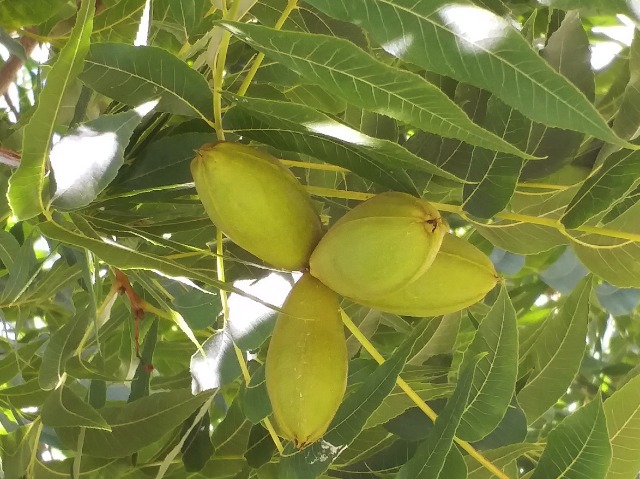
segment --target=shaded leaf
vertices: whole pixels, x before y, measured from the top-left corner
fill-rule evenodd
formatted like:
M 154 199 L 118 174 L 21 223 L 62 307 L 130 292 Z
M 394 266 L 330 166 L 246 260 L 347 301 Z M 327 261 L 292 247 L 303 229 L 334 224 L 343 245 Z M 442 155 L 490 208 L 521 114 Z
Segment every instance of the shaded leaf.
M 461 374 L 453 394 L 436 420 L 433 428 L 426 439 L 419 447 L 411 459 L 404 464 L 397 475 L 397 479 L 436 479 L 440 477 L 447 478 L 443 469 L 450 450 L 453 446 L 453 441 L 461 419 L 468 402 L 478 364 L 482 357 L 482 353 L 467 362 Z
M 417 191 L 414 181 L 404 170 L 428 173 L 454 180 L 458 180 L 454 175 L 414 155 L 396 143 L 369 137 L 326 115 L 303 105 L 263 99 L 243 97 L 238 99 L 237 105 L 225 115 L 225 127 L 250 138 L 280 149 L 304 153 L 332 164 L 346 168 L 363 177 L 401 191 Z
M 495 429 L 503 418 L 514 394 L 518 369 L 517 361 L 513 360 L 518 357 L 518 343 L 517 316 L 505 287 L 503 285 L 497 299 L 475 333 L 473 341 L 465 353 L 460 371 L 467 367 L 468 362 L 483 352 L 487 353 L 478 364 L 468 404 L 465 409 L 456 435 L 465 441 L 478 441 Z
M 578 371 L 585 351 L 592 279 L 588 277 L 581 281 L 571 294 L 559 308 L 557 314 L 552 314 L 547 320 L 530 353 L 534 369 L 527 384 L 519 391 L 517 398 L 530 424 L 552 406 L 565 393 Z
M 209 398 L 209 394 L 194 396 L 187 390 L 175 390 L 166 392 L 160 392 L 140 399 L 122 406 L 108 406 L 99 411 L 111 428 L 111 432 L 95 429 L 86 429 L 83 453 L 92 456 L 106 458 L 121 457 L 135 453 L 144 447 L 151 444 L 180 424 L 186 419 Z M 74 449 L 79 430 L 75 428 L 59 428 L 57 431 L 62 443 Z

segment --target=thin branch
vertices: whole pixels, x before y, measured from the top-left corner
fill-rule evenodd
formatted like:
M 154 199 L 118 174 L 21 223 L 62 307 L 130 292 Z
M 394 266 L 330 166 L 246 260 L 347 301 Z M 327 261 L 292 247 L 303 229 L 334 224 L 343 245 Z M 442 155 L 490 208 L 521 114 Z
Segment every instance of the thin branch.
M 14 81 L 17 74 L 24 64 L 24 60 L 17 56 L 12 54 L 0 69 L 0 96 L 3 96 L 8 90 L 10 86 Z M 25 52 L 26 56 L 29 56 L 37 44 L 38 40 L 24 36 L 19 40 Z

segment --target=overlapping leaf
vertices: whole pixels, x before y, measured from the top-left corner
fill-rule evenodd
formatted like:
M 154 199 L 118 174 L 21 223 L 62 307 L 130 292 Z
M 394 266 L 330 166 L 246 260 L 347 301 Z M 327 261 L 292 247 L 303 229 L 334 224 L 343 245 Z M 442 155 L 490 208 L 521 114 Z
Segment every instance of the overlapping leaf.
M 429 70 L 490 91 L 506 103 L 514 107 L 533 120 L 543 122 L 547 125 L 580 131 L 621 146 L 628 145 L 625 141 L 616 136 L 593 106 L 578 89 L 550 68 L 515 29 L 503 18 L 467 2 L 452 4 L 446 0 L 377 0 L 373 2 L 366 0 L 309 0 L 310 4 L 333 17 L 360 24 L 389 53 Z M 481 25 L 481 29 L 471 27 Z
M 527 383 L 518 393 L 517 398 L 530 424 L 548 409 L 565 393 L 578 371 L 585 350 L 592 279 L 588 277 L 583 279 L 560 307 L 557 313 L 549 317 L 530 354 L 534 365 L 534 370 Z
M 107 96 L 127 104 L 137 106 L 147 101 L 159 100 L 155 109 L 181 115 L 208 118 L 212 117 L 212 94 L 204 77 L 170 53 L 160 48 L 150 46 L 136 47 L 122 43 L 99 43 L 92 45 L 85 61 L 84 70 L 80 76 L 81 80 L 93 89 Z
M 10 179 L 8 197 L 14 215 L 21 219 L 30 219 L 46 209 L 42 196 L 45 192 L 45 177 L 47 162 L 57 116 L 59 114 L 63 95 L 81 68 L 83 60 L 88 50 L 95 8 L 95 0 L 84 0 L 78 13 L 75 26 L 68 41 L 61 51 L 47 78 L 46 84 L 38 98 L 38 105 L 24 131 L 24 138 L 20 166 Z
M 363 108 L 387 115 L 416 127 L 445 137 L 456 138 L 488 149 L 508 152 L 526 158 L 531 157 L 499 137 L 475 125 L 454 102 L 449 99 L 442 91 L 415 74 L 388 66 L 378 61 L 349 42 L 333 37 L 303 33 L 279 31 L 246 23 L 232 23 L 221 23 L 233 33 L 268 56 L 288 66 L 308 80 L 341 97 L 346 101 Z
M 367 136 L 309 107 L 285 102 L 244 97 L 238 100 L 237 106 L 225 115 L 225 127 L 250 138 L 283 150 L 295 151 L 313 156 L 329 163 L 344 167 L 364 177 L 397 190 L 417 192 L 413 177 L 407 174 L 406 169 L 433 174 L 457 181 L 455 176 L 432 164 L 414 155 L 396 143 Z
M 611 448 L 607 431 L 607 426 L 601 398 L 597 397 L 565 419 L 549 434 L 547 445 L 533 474 L 531 479 L 555 479 L 559 478 L 578 479 L 587 477 L 591 479 L 605 479 L 611 460 Z
M 496 301 L 476 332 L 473 341 L 465 353 L 461 368 L 464 369 L 470 360 L 482 352 L 488 353 L 478 364 L 478 371 L 475 376 L 468 404 L 465 408 L 457 434 L 460 438 L 469 441 L 477 441 L 489 434 L 500 422 L 504 416 L 514 394 L 518 368 L 515 359 L 518 353 L 517 316 L 506 290 L 503 286 Z

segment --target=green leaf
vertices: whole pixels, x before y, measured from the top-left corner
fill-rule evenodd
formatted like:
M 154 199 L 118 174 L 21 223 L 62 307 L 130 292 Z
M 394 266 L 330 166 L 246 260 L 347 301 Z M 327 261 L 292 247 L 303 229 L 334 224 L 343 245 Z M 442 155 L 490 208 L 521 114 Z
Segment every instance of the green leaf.
M 24 293 L 26 289 L 33 280 L 35 275 L 34 270 L 36 263 L 34 252 L 33 245 L 35 239 L 34 235 L 30 235 L 23 243 L 15 254 L 12 260 L 6 261 L 14 261 L 9 268 L 9 274 L 8 283 L 4 289 L 0 293 L 0 304 L 10 304 L 18 300 Z M 13 245 L 4 253 L 9 253 L 9 251 L 14 251 Z
M 242 391 L 241 399 L 243 412 L 248 420 L 255 424 L 259 423 L 263 419 L 272 413 L 272 408 L 267 393 L 266 386 L 265 369 L 264 365 L 260 365 L 253 373 L 249 382 Z
M 194 132 L 173 135 L 161 138 L 148 146 L 135 160 L 131 165 L 122 168 L 118 177 L 122 180 L 112 185 L 115 190 L 128 193 L 132 191 L 153 189 L 171 185 L 187 184 L 193 181 L 189 169 L 189 165 L 194 156 L 194 151 L 204 144 L 215 141 L 215 134 Z
M 465 353 L 461 367 L 462 371 L 472 359 L 482 352 L 489 353 L 480 360 L 469 400 L 456 435 L 462 439 L 471 442 L 480 440 L 496 428 L 504 416 L 514 394 L 518 370 L 517 361 L 513 360 L 518 357 L 518 343 L 517 316 L 506 289 L 503 284 L 497 299 L 489 312 L 482 321 L 471 344 Z
M 111 429 L 99 412 L 90 405 L 75 394 L 72 390 L 63 385 L 47 397 L 41 408 L 41 417 L 44 425 L 50 427 L 72 427 L 77 426 L 105 430 L 110 431 Z
M 47 166 L 47 160 L 54 130 L 56 118 L 60 111 L 62 99 L 69 85 L 77 76 L 89 46 L 96 0 L 83 0 L 70 38 L 62 49 L 47 76 L 46 84 L 38 96 L 38 103 L 35 111 L 24 129 L 22 155 L 19 167 L 10 179 L 8 197 L 14 215 L 20 219 L 29 219 L 46 210 L 45 200 L 42 198 L 45 193 L 45 178 Z
M 177 390 L 166 392 L 159 392 L 152 395 L 121 406 L 107 406 L 100 411 L 112 430 L 86 429 L 83 450 L 83 454 L 96 457 L 109 458 L 121 457 L 133 454 L 142 448 L 153 443 L 174 428 L 178 426 L 186 419 L 209 398 L 209 394 L 194 396 L 187 390 Z M 74 448 L 79 432 L 79 428 L 58 428 L 57 432 L 62 442 L 69 447 Z
M 33 423 L 19 428 L 9 434 L 0 436 L 0 447 L 2 463 L 2 471 L 5 478 L 21 478 L 26 471 L 37 449 L 39 443 L 42 426 L 39 421 L 34 421 Z
M 92 45 L 85 62 L 85 67 L 80 77 L 83 82 L 96 91 L 124 103 L 136 106 L 151 100 L 159 100 L 156 110 L 175 114 L 202 118 L 206 120 L 212 117 L 212 94 L 204 77 L 185 63 L 163 49 L 150 46 L 138 46 L 116 43 L 101 43 Z
M 368 420 L 366 424 L 367 429 L 386 423 L 390 420 L 400 415 L 409 409 L 416 406 L 415 404 L 398 385 L 392 392 L 386 397 L 381 405 Z M 453 392 L 453 387 L 448 384 L 426 383 L 420 383 L 412 381 L 408 383 L 411 387 L 423 401 L 429 401 L 449 396 Z
M 505 208 L 513 196 L 524 161 L 510 153 L 499 153 L 480 148 L 473 148 L 470 154 L 466 154 L 465 149 L 457 149 L 454 158 L 468 169 L 467 179 L 470 183 L 464 185 L 463 192 L 463 206 L 464 210 L 480 218 L 491 218 Z M 526 149 L 531 138 L 522 138 L 522 131 L 530 131 L 530 121 L 495 97 L 491 97 L 487 104 L 486 118 L 482 123 L 486 128 L 507 141 Z
M 27 2 L 20 0 L 2 0 L 0 3 L 0 26 L 9 31 L 16 30 L 22 27 L 33 25 L 37 25 L 44 22 L 53 16 L 59 8 L 65 4 L 67 0 L 31 0 Z
M 584 29 L 580 16 L 574 11 L 567 14 L 558 28 L 551 34 L 541 55 L 551 66 L 579 89 L 589 100 L 593 102 L 595 95 L 594 73 L 591 67 L 591 51 L 589 39 Z M 537 162 L 527 162 L 524 166 L 522 173 L 522 178 L 540 178 L 545 177 L 571 162 L 577 153 L 584 136 L 583 134 L 568 130 L 556 128 L 551 128 L 544 124 L 535 123 L 529 128 L 525 128 L 531 138 L 530 144 L 535 146 L 534 154 L 547 159 Z
M 350 103 L 369 110 L 386 115 L 419 128 L 445 137 L 454 138 L 492 150 L 503 151 L 525 158 L 533 158 L 507 142 L 474 124 L 455 103 L 436 87 L 415 74 L 389 66 L 375 59 L 350 42 L 334 37 L 276 30 L 246 23 L 221 22 L 229 31 L 268 56 L 292 69 L 308 80 L 320 86 Z
M 626 85 L 619 109 L 614 119 L 613 128 L 620 137 L 631 140 L 635 139 L 640 133 L 640 111 L 637 106 L 640 99 L 640 36 L 637 31 L 634 31 L 634 37 L 629 52 L 629 80 Z
M 582 479 L 587 477 L 591 479 L 605 479 L 611 460 L 611 448 L 607 431 L 607 426 L 601 398 L 599 396 L 588 404 L 582 407 L 565 419 L 553 430 L 549 433 L 547 445 L 532 476 L 532 479 L 555 479 L 559 478 L 574 479 Z
M 547 320 L 530 353 L 534 369 L 527 384 L 520 390 L 517 396 L 518 401 L 525 413 L 530 424 L 555 404 L 558 399 L 565 393 L 578 371 L 585 351 L 592 278 L 587 276 L 576 287 L 559 308 L 557 314 L 553 313 Z
M 539 451 L 542 447 L 538 444 L 522 443 L 505 446 L 497 449 L 482 451 L 482 455 L 499 469 L 504 470 L 510 464 L 524 454 L 535 451 Z M 478 463 L 475 459 L 470 456 L 465 456 L 465 462 L 467 463 L 468 471 L 467 479 L 488 479 L 496 477 L 482 465 Z
M 14 261 L 17 256 L 20 249 L 20 244 L 12 234 L 7 231 L 0 230 L 0 259 L 5 269 L 11 271 L 13 267 Z
M 128 43 L 133 42 L 137 34 L 145 5 L 145 0 L 121 0 L 116 2 L 108 2 L 105 8 L 96 15 L 95 18 L 92 40 L 103 42 L 119 42 Z
M 640 287 L 640 242 L 595 234 L 573 232 L 573 234 L 577 241 L 572 241 L 572 247 L 581 262 L 592 272 L 613 285 L 623 288 Z M 606 229 L 615 232 L 636 234 L 640 233 L 640 223 L 637 218 L 640 211 L 640 203 L 637 203 L 613 220 L 602 226 Z
M 126 477 L 128 472 L 132 467 L 129 461 L 117 459 L 108 460 L 93 458 L 84 456 L 80 464 L 80 475 L 73 479 L 106 479 L 116 477 Z M 36 478 L 41 479 L 70 479 L 69 471 L 72 470 L 74 458 L 70 458 L 62 461 L 45 461 L 37 460 L 34 469 Z
M 230 292 L 238 291 L 228 284 L 219 282 L 211 276 L 187 267 L 168 259 L 145 252 L 136 250 L 117 243 L 106 240 L 91 238 L 77 231 L 73 231 L 53 222 L 46 222 L 38 225 L 41 232 L 48 237 L 72 245 L 87 249 L 107 263 L 120 269 L 133 269 L 156 270 L 170 276 L 177 277 L 184 276 Z
M 472 359 L 465 365 L 452 396 L 447 402 L 446 406 L 436 420 L 427 438 L 420 446 L 412 458 L 402 467 L 397 475 L 397 479 L 437 479 L 441 477 L 445 478 L 450 477 L 442 474 L 444 465 L 450 450 L 463 413 L 468 403 L 469 395 L 473 386 L 475 373 L 479 362 L 484 354 L 480 354 Z
M 348 169 L 363 177 L 397 190 L 416 193 L 417 189 L 411 176 L 405 170 L 414 170 L 439 176 L 453 180 L 459 180 L 454 175 L 412 154 L 397 143 L 370 137 L 324 114 L 303 105 L 263 99 L 243 97 L 239 98 L 236 106 L 225 115 L 224 122 L 225 128 L 281 150 L 296 151 Z
M 627 383 L 604 402 L 604 409 L 612 450 L 612 459 L 610 468 L 606 476 L 607 479 L 632 479 L 636 477 L 640 466 L 640 443 L 637 432 L 640 427 L 640 376 L 636 376 Z
M 607 211 L 628 196 L 640 183 L 640 152 L 623 149 L 608 156 L 595 173 L 586 180 L 568 206 L 561 220 L 565 227 L 572 229 L 577 228 L 601 213 Z
M 368 419 L 392 390 L 395 385 L 398 375 L 402 370 L 411 351 L 417 347 L 420 348 L 427 339 L 426 328 L 429 320 L 424 320 L 417 325 L 412 333 L 401 345 L 394 354 L 374 371 L 361 386 L 344 400 L 324 437 L 303 450 L 292 453 L 287 450 L 281 460 L 279 469 L 282 479 L 314 479 L 325 471 L 336 458 L 342 449 L 349 445 L 359 435 Z
M 66 361 L 74 355 L 76 349 L 80 344 L 89 323 L 89 316 L 85 310 L 81 310 L 61 328 L 52 335 L 44 353 L 38 376 L 40 387 L 45 390 L 51 390 L 58 384 L 66 370 Z
M 217 456 L 232 456 L 243 455 L 246 451 L 250 433 L 253 426 L 251 422 L 247 420 L 243 413 L 239 400 L 236 398 L 228 409 L 224 418 L 217 426 L 212 433 L 211 440 Z
M 511 253 L 530 255 L 547 251 L 561 245 L 569 244 L 569 239 L 554 227 L 512 220 L 497 220 L 488 225 L 475 224 L 478 232 L 495 246 Z M 533 195 L 528 191 L 516 192 L 509 205 L 510 211 L 514 213 L 556 221 L 559 217 L 559 213 L 567 204 L 575 193 L 576 187 L 555 191 L 536 191 Z
M 75 128 L 54 145 L 50 157 L 55 183 L 55 192 L 51 201 L 56 208 L 65 210 L 81 208 L 90 204 L 109 184 L 113 180 L 124 161 L 124 151 L 135 128 L 141 121 L 140 115 L 133 111 L 111 115 L 104 115 Z
M 430 71 L 451 77 L 489 91 L 533 120 L 552 126 L 579 131 L 618 145 L 628 147 L 628 143 L 616 136 L 586 97 L 579 90 L 551 68 L 528 43 L 525 38 L 504 19 L 488 11 L 468 3 L 452 4 L 446 0 L 348 0 L 308 0 L 310 4 L 333 17 L 361 25 L 387 52 Z

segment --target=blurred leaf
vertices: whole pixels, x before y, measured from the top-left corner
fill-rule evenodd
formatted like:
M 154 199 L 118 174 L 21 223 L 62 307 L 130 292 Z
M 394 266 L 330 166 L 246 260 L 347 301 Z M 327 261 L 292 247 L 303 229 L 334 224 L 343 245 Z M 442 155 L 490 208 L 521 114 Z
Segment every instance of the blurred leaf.
M 556 312 L 549 317 L 529 354 L 534 370 L 525 386 L 519 391 L 517 398 L 530 424 L 555 403 L 565 392 L 577 373 L 585 350 L 592 279 L 588 277 L 581 281 Z
M 123 162 L 124 151 L 135 128 L 141 121 L 140 115 L 133 111 L 112 115 L 105 115 L 77 127 L 55 144 L 50 155 L 51 166 L 55 180 L 55 191 L 52 198 L 53 205 L 64 210 L 81 208 L 91 203 L 109 184 L 115 177 Z
M 111 429 L 102 416 L 90 405 L 75 394 L 72 390 L 65 386 L 61 386 L 49 396 L 42 406 L 41 413 L 42 422 L 45 426 L 52 427 L 70 427 L 79 426 L 110 431 Z
M 611 467 L 606 475 L 606 479 L 631 479 L 637 476 L 640 465 L 640 444 L 637 431 L 640 424 L 640 376 L 636 376 L 604 402 L 604 409 L 612 451 Z
M 116 2 L 107 2 L 106 8 L 96 14 L 95 19 L 92 40 L 103 42 L 109 41 L 114 42 L 132 42 L 136 37 L 142 17 L 145 4 L 145 0 L 120 0 Z
M 43 354 L 43 360 L 38 374 L 40 387 L 45 390 L 51 390 L 58 384 L 65 372 L 65 366 L 68 359 L 75 355 L 76 349 L 80 344 L 89 323 L 89 317 L 84 310 L 81 310 L 60 329 L 52 335 L 46 348 Z
M 44 22 L 55 14 L 56 10 L 60 8 L 68 0 L 32 0 L 28 2 L 21 0 L 3 0 L 0 4 L 0 25 L 7 30 L 11 31 L 22 27 L 39 24 Z
M 201 394 L 195 397 L 187 390 L 176 390 L 165 392 L 159 392 L 152 395 L 121 406 L 108 406 L 99 411 L 111 428 L 111 432 L 87 428 L 82 453 L 92 456 L 106 458 L 111 458 L 127 456 L 154 442 L 179 425 L 209 398 L 211 394 Z M 57 432 L 62 442 L 69 447 L 74 448 L 79 432 L 78 428 L 58 428 Z
M 2 462 L 2 471 L 6 479 L 13 478 L 22 478 L 27 469 L 37 448 L 42 426 L 38 421 L 19 428 L 9 434 L 0 436 L 0 447 Z
M 211 92 L 203 76 L 165 50 L 151 46 L 134 46 L 117 43 L 99 43 L 92 45 L 85 63 L 85 68 L 80 77 L 83 82 L 93 89 L 107 96 L 127 104 L 137 106 L 151 100 L 159 100 L 155 110 L 188 116 L 210 118 L 213 101 Z
M 525 443 L 520 443 L 507 446 L 492 450 L 482 451 L 482 455 L 497 467 L 503 470 L 512 462 L 521 456 L 527 453 L 540 450 L 541 446 L 537 444 Z M 496 477 L 481 464 L 478 463 L 475 459 L 470 456 L 466 456 L 465 461 L 468 467 L 468 472 L 467 479 L 487 479 Z
M 517 316 L 505 287 L 503 285 L 497 299 L 475 333 L 473 341 L 465 353 L 461 367 L 461 371 L 468 367 L 468 363 L 479 354 L 484 352 L 489 353 L 481 359 L 477 366 L 478 371 L 474 377 L 468 404 L 465 408 L 456 435 L 465 441 L 477 441 L 486 436 L 497 427 L 504 416 L 515 391 L 518 365 L 514 359 L 518 354 Z
M 553 430 L 549 434 L 547 445 L 532 476 L 532 479 L 555 479 L 559 477 L 565 477 L 569 479 L 575 479 L 587 477 L 591 479 L 605 479 L 611 460 L 611 449 L 607 432 L 607 425 L 601 399 L 599 396 L 588 404 L 582 407 L 565 419 Z
M 79 72 L 83 60 L 89 48 L 96 0 L 83 0 L 71 35 L 48 74 L 46 83 L 39 95 L 36 109 L 24 130 L 24 137 L 20 166 L 12 176 L 9 183 L 8 199 L 14 215 L 20 219 L 30 219 L 46 209 L 46 200 L 42 198 L 45 193 L 45 177 L 48 157 L 55 125 L 56 118 L 60 111 L 60 101 L 70 83 Z M 40 7 L 51 14 L 51 7 Z

